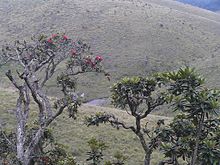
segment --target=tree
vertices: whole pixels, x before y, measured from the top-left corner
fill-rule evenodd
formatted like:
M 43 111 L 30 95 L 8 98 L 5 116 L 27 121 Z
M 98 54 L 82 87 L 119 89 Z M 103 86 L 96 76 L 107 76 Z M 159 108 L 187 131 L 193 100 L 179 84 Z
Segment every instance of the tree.
M 103 156 L 103 151 L 108 147 L 103 141 L 99 140 L 98 140 L 95 138 L 91 138 L 88 142 L 89 148 L 90 146 L 90 151 L 87 152 L 88 158 L 87 157 L 86 161 L 91 161 L 93 162 L 88 165 L 100 165 L 101 161 L 102 160 L 104 155 Z
M 115 158 L 111 161 L 106 161 L 104 165 L 124 165 L 127 158 L 127 157 L 123 155 L 120 151 L 116 151 L 113 156 Z
M 59 143 L 56 140 L 52 133 L 52 129 L 48 128 L 46 129 L 45 129 L 44 133 L 32 156 L 31 164 L 37 163 L 39 165 L 51 165 L 55 164 L 64 165 L 70 164 L 68 165 L 75 165 L 77 164 L 73 156 L 72 156 L 67 152 L 66 147 L 66 146 Z M 11 147 L 16 143 L 16 134 L 12 132 L 8 133 L 2 130 L 0 133 L 0 147 L 1 145 L 0 154 L 1 158 L 0 159 L 0 163 L 4 165 L 14 165 L 19 164 L 19 163 L 16 157 L 16 152 L 15 147 Z M 31 126 L 31 128 L 27 129 L 26 130 L 26 140 L 27 142 L 31 140 L 32 139 L 32 135 L 35 131 L 36 127 L 35 126 Z M 13 142 L 13 144 L 7 144 L 10 143 Z M 30 123 L 28 126 L 29 127 Z
M 93 125 L 99 125 L 99 123 L 104 123 L 108 122 L 114 127 L 118 129 L 121 127 L 127 130 L 131 130 L 139 139 L 145 153 L 144 165 L 150 165 L 151 155 L 154 149 L 158 144 L 158 139 L 156 135 L 157 130 L 161 125 L 164 121 L 158 121 L 158 127 L 150 133 L 151 131 L 140 123 L 156 108 L 161 105 L 165 104 L 165 97 L 163 96 L 163 92 L 160 92 L 160 88 L 162 84 L 154 78 L 131 77 L 133 78 L 124 78 L 119 82 L 114 85 L 111 90 L 113 103 L 117 107 L 119 107 L 126 110 L 127 114 L 135 118 L 135 125 L 127 125 L 123 122 L 118 120 L 117 117 L 111 114 L 103 113 L 98 113 L 92 116 L 86 118 L 86 122 L 88 126 Z M 149 138 L 151 142 L 147 142 L 147 138 Z M 145 107 L 142 110 L 141 106 Z
M 220 142 L 218 137 L 220 132 L 220 120 L 218 117 L 220 105 L 219 102 L 220 95 L 220 91 L 213 89 L 209 89 L 204 86 L 204 78 L 194 71 L 196 70 L 188 67 L 179 70 L 175 72 L 170 72 L 166 73 L 158 74 L 158 78 L 165 80 L 169 85 L 168 89 L 169 93 L 168 99 L 173 106 L 175 111 L 180 111 L 182 114 L 176 116 L 174 119 L 166 129 L 161 130 L 159 137 L 161 138 L 162 145 L 161 147 L 165 154 L 165 156 L 171 158 L 167 161 L 163 162 L 178 165 L 178 158 L 182 157 L 185 160 L 191 165 L 200 164 L 204 165 L 207 164 L 220 164 Z
M 13 64 L 13 69 L 6 71 L 6 76 L 18 91 L 19 93 L 16 106 L 16 118 L 17 122 L 16 125 L 17 129 L 16 134 L 16 155 L 21 164 L 25 165 L 29 165 L 33 159 L 33 156 L 47 128 L 58 116 L 62 114 L 65 109 L 67 109 L 69 113 L 69 117 L 75 118 L 75 115 L 80 104 L 81 97 L 75 90 L 76 79 L 73 77 L 86 72 L 97 72 L 104 73 L 107 77 L 109 74 L 105 73 L 101 65 L 103 58 L 100 56 L 93 57 L 88 45 L 81 41 L 75 41 L 62 34 L 54 34 L 50 37 L 43 35 L 37 37 L 33 37 L 30 42 L 24 41 L 17 41 L 12 45 L 9 44 L 2 47 L 1 64 L 3 65 L 8 63 Z M 55 75 L 57 68 L 63 65 L 63 63 L 66 63 L 66 68 L 57 76 L 57 83 L 63 95 L 62 98 L 57 99 L 54 104 L 46 94 L 45 89 L 45 84 Z M 27 131 L 26 127 L 29 119 L 31 100 L 39 107 L 35 110 L 38 112 L 37 126 L 32 135 L 27 142 Z
M 126 163 L 124 163 L 126 160 L 128 158 L 121 153 L 122 152 L 116 151 L 113 156 L 114 156 L 115 160 L 113 160 L 112 165 L 123 165 Z

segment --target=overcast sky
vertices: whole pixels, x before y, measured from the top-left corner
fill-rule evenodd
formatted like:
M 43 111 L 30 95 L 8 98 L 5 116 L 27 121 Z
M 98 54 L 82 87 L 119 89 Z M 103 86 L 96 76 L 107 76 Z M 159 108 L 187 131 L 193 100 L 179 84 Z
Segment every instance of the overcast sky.
M 176 0 L 178 1 L 191 4 L 197 6 L 210 10 L 215 11 L 219 11 L 220 9 L 220 0 Z

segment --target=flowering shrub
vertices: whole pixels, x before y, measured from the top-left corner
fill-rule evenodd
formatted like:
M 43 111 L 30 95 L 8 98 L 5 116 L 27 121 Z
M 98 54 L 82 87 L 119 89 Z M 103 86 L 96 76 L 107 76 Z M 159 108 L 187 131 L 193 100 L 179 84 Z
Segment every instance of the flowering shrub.
M 30 42 L 24 41 L 16 41 L 12 46 L 10 44 L 3 46 L 2 53 L 0 53 L 0 64 L 12 63 L 16 68 L 17 72 L 14 73 L 10 68 L 6 73 L 6 75 L 10 81 L 18 91 L 19 95 L 16 106 L 16 115 L 17 139 L 16 144 L 13 149 L 13 151 L 17 151 L 16 156 L 21 163 L 22 164 L 29 164 L 33 159 L 34 152 L 43 138 L 43 133 L 52 122 L 66 109 L 69 113 L 69 117 L 76 119 L 77 108 L 81 105 L 81 95 L 76 92 L 75 80 L 74 76 L 87 72 L 96 72 L 103 73 L 109 80 L 109 74 L 104 71 L 102 64 L 103 58 L 100 56 L 93 57 L 93 55 L 90 51 L 90 48 L 87 44 L 80 40 L 76 41 L 64 34 L 57 33 L 50 36 L 41 35 L 38 37 L 33 37 Z M 61 89 L 63 96 L 59 98 L 53 103 L 46 94 L 45 85 L 55 74 L 57 67 L 62 63 L 66 63 L 66 67 L 62 71 L 57 78 L 58 87 Z M 30 110 L 31 112 L 30 103 L 33 100 L 38 107 L 38 116 L 36 120 L 37 126 L 31 138 L 27 138 L 27 126 Z

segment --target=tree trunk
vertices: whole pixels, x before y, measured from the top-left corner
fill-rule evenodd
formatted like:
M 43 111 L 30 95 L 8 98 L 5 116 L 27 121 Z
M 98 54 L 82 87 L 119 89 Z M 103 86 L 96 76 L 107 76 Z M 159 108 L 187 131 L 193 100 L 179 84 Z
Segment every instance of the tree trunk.
M 138 133 L 137 134 L 137 135 L 139 138 L 142 146 L 145 152 L 144 165 L 150 165 L 152 151 L 151 150 L 147 145 L 142 133 L 140 132 Z
M 24 159 L 24 163 L 21 165 L 30 165 L 30 163 L 31 159 L 29 157 Z
M 151 155 L 150 151 L 149 153 L 147 153 L 145 154 L 144 165 L 150 165 Z
M 17 155 L 18 161 L 19 159 L 22 163 L 24 159 L 24 130 L 23 130 L 21 125 L 18 125 L 17 132 Z
M 196 143 L 194 148 L 193 155 L 191 161 L 191 165 L 196 165 L 198 155 L 198 151 L 200 139 L 201 134 L 203 126 L 204 118 L 204 114 L 202 114 L 201 119 L 200 118 L 198 129 L 197 128 Z
M 39 128 L 35 135 L 32 139 L 28 146 L 29 147 L 25 147 L 25 136 L 26 136 L 25 132 L 25 128 L 26 120 L 23 113 L 21 103 L 22 103 L 21 96 L 20 96 L 17 102 L 17 109 L 16 113 L 17 123 L 17 140 L 16 144 L 17 150 L 17 157 L 19 161 L 20 161 L 22 165 L 29 165 L 32 159 L 31 157 L 34 151 L 34 149 L 39 142 L 42 137 L 44 129 L 45 128 Z
M 144 165 L 150 165 L 152 150 L 148 146 L 143 135 L 141 131 L 140 118 L 136 118 L 136 127 L 137 125 L 136 131 L 135 133 L 138 137 L 145 152 Z
M 17 157 L 21 164 L 24 165 L 29 165 L 30 159 L 30 154 L 29 156 L 25 155 L 24 148 L 24 144 L 25 138 L 24 129 L 21 128 L 19 124 L 18 126 L 17 131 Z
M 21 96 L 20 96 L 17 101 L 16 111 L 17 127 L 17 134 L 16 132 L 17 136 L 16 142 L 17 156 L 18 159 L 23 165 L 24 161 L 24 151 L 25 135 L 25 122 L 23 117 L 22 106 L 22 100 Z

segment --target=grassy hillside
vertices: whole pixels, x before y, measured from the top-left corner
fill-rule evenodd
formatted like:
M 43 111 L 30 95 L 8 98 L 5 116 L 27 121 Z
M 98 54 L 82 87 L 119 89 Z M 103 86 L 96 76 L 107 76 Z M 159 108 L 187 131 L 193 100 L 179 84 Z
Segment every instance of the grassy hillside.
M 81 91 L 84 91 L 88 99 L 99 97 L 105 97 L 109 96 L 109 88 L 112 83 L 124 76 L 139 75 L 144 75 L 149 74 L 155 71 L 163 71 L 175 69 L 182 65 L 188 65 L 195 66 L 210 79 L 210 85 L 220 86 L 218 75 L 220 68 L 218 67 L 220 48 L 220 20 L 217 14 L 169 0 L 73 0 L 36 0 L 32 1 L 24 0 L 17 0 L 15 1 L 5 0 L 0 2 L 0 44 L 17 39 L 26 39 L 33 35 L 42 33 L 51 34 L 58 31 L 65 32 L 74 38 L 82 38 L 90 44 L 95 54 L 100 54 L 104 56 L 105 69 L 112 74 L 112 81 L 110 82 L 100 76 L 94 74 L 90 74 L 80 79 L 79 87 Z M 57 94 L 54 89 L 56 89 L 55 78 L 48 83 L 48 92 L 52 95 Z M 7 83 L 3 83 L 1 79 L 1 84 L 7 85 Z
M 87 141 L 93 137 L 104 140 L 109 147 L 104 153 L 106 159 L 112 159 L 114 152 L 119 151 L 125 154 L 128 158 L 126 164 L 131 165 L 141 165 L 143 158 L 143 153 L 142 148 L 137 138 L 132 132 L 128 131 L 124 131 L 123 129 L 117 130 L 108 125 L 102 125 L 98 127 L 88 127 L 84 125 L 84 117 L 93 114 L 97 112 L 107 112 L 119 116 L 119 119 L 124 121 L 128 124 L 133 124 L 134 120 L 125 112 L 116 109 L 110 108 L 104 108 L 93 106 L 83 105 L 79 110 L 78 119 L 74 120 L 68 117 L 68 114 L 63 114 L 52 124 L 53 132 L 58 141 L 59 142 L 68 146 L 69 152 L 73 154 L 81 164 L 86 163 L 86 153 L 89 149 L 87 143 Z M 17 93 L 12 90 L 5 90 L 1 89 L 0 92 L 0 124 L 2 124 L 9 129 L 13 129 L 15 122 L 15 112 L 14 110 Z M 149 128 L 154 127 L 159 119 L 165 119 L 165 123 L 167 123 L 172 119 L 167 117 L 152 115 L 148 115 L 150 116 L 145 120 L 143 124 L 146 122 L 150 123 Z M 152 164 L 156 165 L 161 158 L 161 154 L 158 152 L 154 152 L 152 159 Z M 35 109 L 36 105 L 32 104 L 31 118 L 29 124 L 33 123 L 33 117 L 36 116 Z

